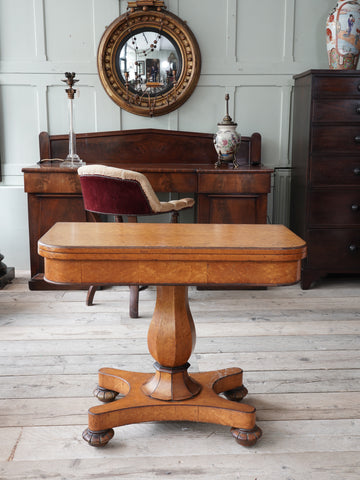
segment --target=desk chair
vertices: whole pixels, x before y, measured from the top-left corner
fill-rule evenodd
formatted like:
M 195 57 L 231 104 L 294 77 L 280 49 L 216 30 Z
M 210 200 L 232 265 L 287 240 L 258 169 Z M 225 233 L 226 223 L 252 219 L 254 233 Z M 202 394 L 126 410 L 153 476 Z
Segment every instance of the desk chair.
M 127 216 L 129 222 L 137 222 L 137 216 L 154 215 L 165 213 L 171 213 L 171 223 L 177 223 L 180 210 L 191 208 L 195 203 L 192 198 L 185 198 L 162 203 L 158 198 L 146 176 L 138 172 L 100 165 L 89 165 L 78 168 L 85 209 L 93 221 L 101 221 L 100 214 L 113 215 L 115 222 L 123 222 L 123 216 Z M 138 308 L 139 290 L 145 287 L 130 286 L 130 299 L 129 314 L 131 318 L 138 318 Z M 99 286 L 93 286 L 89 288 L 86 301 L 86 305 L 92 305 L 94 296 Z

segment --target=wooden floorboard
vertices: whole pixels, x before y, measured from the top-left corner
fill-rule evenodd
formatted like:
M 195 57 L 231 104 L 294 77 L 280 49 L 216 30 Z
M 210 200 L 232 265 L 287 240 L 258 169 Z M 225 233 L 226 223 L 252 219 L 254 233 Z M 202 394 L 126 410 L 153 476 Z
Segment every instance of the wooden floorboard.
M 151 372 L 153 361 L 147 352 L 146 336 L 155 302 L 155 288 L 150 288 L 141 293 L 140 309 L 141 319 L 128 318 L 128 289 L 124 287 L 107 288 L 96 293 L 94 307 L 85 306 L 85 291 L 28 291 L 28 272 L 16 272 L 16 279 L 0 291 L 0 480 L 51 479 L 60 480 L 123 479 L 257 480 L 359 480 L 360 471 L 360 278 L 326 278 L 316 288 L 304 291 L 297 285 L 260 290 L 202 291 L 190 288 L 190 304 L 197 330 L 197 343 L 191 359 L 191 372 L 236 366 L 244 369 L 244 382 L 250 391 L 245 401 L 257 408 L 258 425 L 263 429 L 263 438 L 253 448 L 243 448 L 233 440 L 228 427 L 186 422 L 147 423 L 116 428 L 114 437 L 106 447 L 99 449 L 91 447 L 82 440 L 81 434 L 87 423 L 87 409 L 97 403 L 91 393 L 97 382 L 97 370 L 104 366 Z

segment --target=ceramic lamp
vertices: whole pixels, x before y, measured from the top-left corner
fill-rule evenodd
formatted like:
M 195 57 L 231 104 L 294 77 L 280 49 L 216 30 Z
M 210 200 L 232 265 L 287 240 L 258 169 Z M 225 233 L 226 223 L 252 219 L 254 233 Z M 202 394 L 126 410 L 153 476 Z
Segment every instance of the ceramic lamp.
M 228 113 L 228 107 L 229 95 L 225 94 L 226 110 L 226 114 L 222 122 L 218 123 L 218 130 L 214 137 L 214 144 L 218 157 L 218 159 L 214 166 L 219 167 L 223 163 L 228 164 L 232 164 L 234 168 L 239 168 L 236 159 L 236 153 L 242 137 L 236 132 L 237 123 L 233 122 Z

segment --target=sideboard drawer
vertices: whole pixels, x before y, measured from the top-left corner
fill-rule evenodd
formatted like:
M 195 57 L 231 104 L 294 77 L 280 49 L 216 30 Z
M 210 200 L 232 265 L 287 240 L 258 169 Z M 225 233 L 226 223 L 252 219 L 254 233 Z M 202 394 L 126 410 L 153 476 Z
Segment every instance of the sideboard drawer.
M 353 123 L 360 122 L 360 94 L 358 99 L 326 99 L 314 100 L 313 107 L 312 118 L 314 122 L 349 122 Z
M 353 271 L 359 271 L 360 257 L 360 229 L 340 229 L 318 229 L 310 230 L 307 242 L 307 257 L 306 262 L 314 268 L 324 269 L 331 272 L 342 271 L 352 272 Z
M 144 172 L 143 170 L 144 175 L 148 178 L 155 192 L 174 192 L 191 193 L 196 191 L 197 177 L 195 173 L 171 173 L 167 172 L 162 174 L 158 172 L 154 173 L 150 172 Z M 138 171 L 142 171 L 139 168 Z
M 360 80 L 358 74 L 346 76 L 346 73 L 343 77 L 330 76 L 332 75 L 324 76 L 317 76 L 314 78 L 313 89 L 314 96 L 318 97 L 337 96 L 360 96 Z
M 310 169 L 310 181 L 313 186 L 317 186 L 336 185 L 343 186 L 347 185 L 360 186 L 360 156 L 339 156 L 319 155 L 317 156 L 313 155 L 312 162 Z
M 256 193 L 258 194 L 270 192 L 271 176 L 269 173 L 255 173 L 253 172 L 245 173 L 232 172 L 228 174 L 209 173 L 203 174 L 199 174 L 198 182 L 198 193 L 208 193 L 210 192 L 215 194 L 222 193 L 235 193 L 239 192 L 246 193 Z
M 81 185 L 76 171 L 59 173 L 54 174 L 40 169 L 35 173 L 24 173 L 24 186 L 25 192 L 30 193 L 51 194 L 49 193 L 70 194 L 81 194 Z
M 360 221 L 360 189 L 353 188 L 349 188 L 345 190 L 340 189 L 336 190 L 330 189 L 326 191 L 312 191 L 310 195 L 310 203 L 309 224 L 313 226 L 327 225 L 331 226 L 336 225 L 359 225 Z

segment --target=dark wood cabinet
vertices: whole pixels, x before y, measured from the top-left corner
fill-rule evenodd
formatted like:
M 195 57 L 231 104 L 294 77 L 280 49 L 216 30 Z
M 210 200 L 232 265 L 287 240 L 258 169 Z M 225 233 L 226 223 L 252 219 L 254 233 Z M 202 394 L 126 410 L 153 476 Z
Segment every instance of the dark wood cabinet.
M 59 193 L 28 193 L 28 200 L 29 228 L 30 255 L 31 277 L 29 283 L 30 290 L 43 289 L 51 289 L 56 287 L 48 284 L 43 280 L 44 264 L 44 259 L 37 254 L 37 243 L 40 237 L 45 233 L 53 226 L 55 222 L 82 222 L 86 221 L 86 213 L 84 209 L 82 196 L 81 193 L 77 194 Z
M 200 172 L 198 176 L 197 219 L 198 223 L 266 223 L 267 209 L 267 193 L 270 189 L 270 175 L 256 175 L 255 171 L 244 172 L 240 175 L 234 174 L 234 170 L 224 170 L 220 176 L 217 171 L 211 172 Z
M 270 191 L 272 169 L 261 167 L 261 137 L 257 132 L 250 137 L 243 137 L 238 154 L 239 168 L 235 169 L 230 166 L 215 168 L 217 158 L 213 143 L 213 134 L 145 129 L 124 131 L 81 134 L 77 135 L 77 147 L 79 155 L 89 164 L 99 163 L 139 171 L 145 174 L 156 192 L 177 192 L 183 195 L 194 193 L 196 197 L 196 221 L 200 223 L 266 223 L 267 213 L 267 196 Z M 24 168 L 24 184 L 28 197 L 29 234 L 30 238 L 31 276 L 29 284 L 30 289 L 37 290 L 56 288 L 43 280 L 43 260 L 37 253 L 37 241 L 55 222 L 68 221 L 86 221 L 86 214 L 83 205 L 80 183 L 76 169 L 62 168 L 58 163 L 46 161 L 37 166 Z M 41 159 L 65 158 L 68 146 L 68 135 L 50 136 L 44 132 L 40 136 Z
M 291 211 L 291 229 L 307 241 L 308 254 L 302 268 L 301 288 L 308 289 L 314 281 L 330 273 L 352 274 L 360 272 L 360 73 L 356 71 L 312 70 L 295 76 L 294 100 Z

